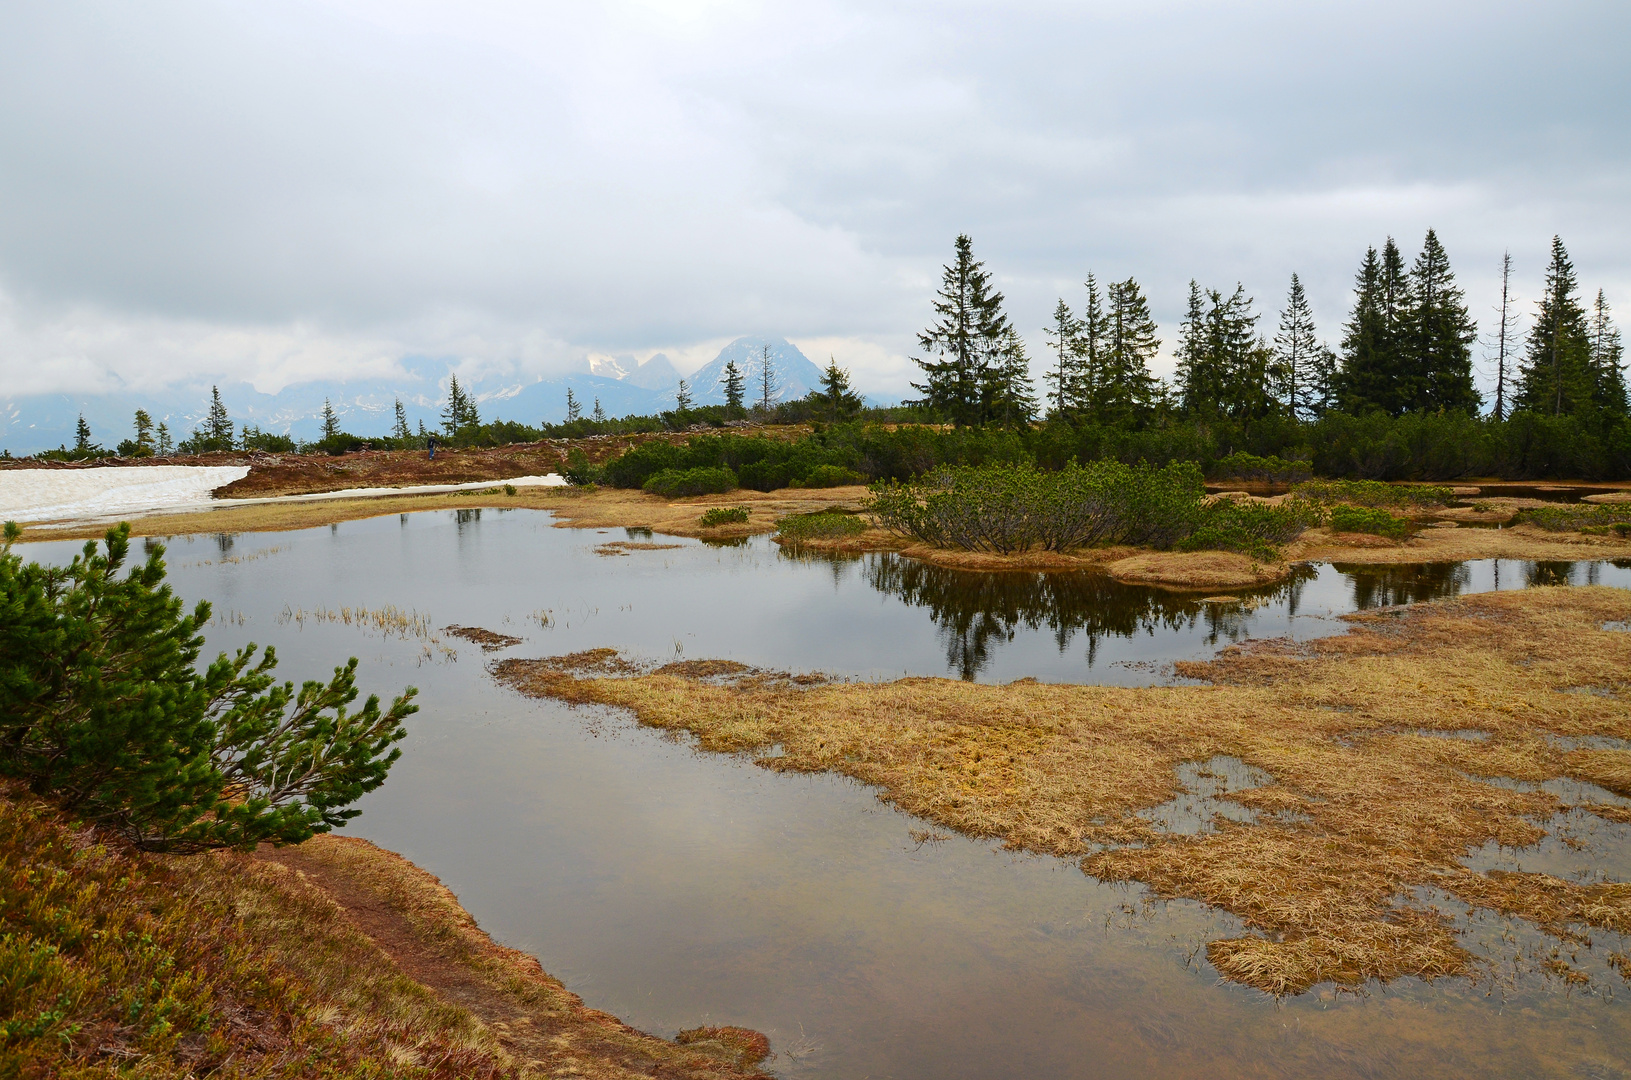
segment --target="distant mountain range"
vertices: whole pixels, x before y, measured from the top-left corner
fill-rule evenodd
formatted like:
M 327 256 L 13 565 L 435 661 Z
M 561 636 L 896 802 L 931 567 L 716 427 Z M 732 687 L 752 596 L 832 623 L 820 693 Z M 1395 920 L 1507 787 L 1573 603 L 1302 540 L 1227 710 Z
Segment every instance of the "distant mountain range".
M 394 380 L 316 381 L 290 386 L 275 394 L 258 393 L 249 383 L 219 383 L 222 399 L 232 420 L 307 441 L 319 437 L 324 399 L 331 403 L 344 430 L 362 436 L 387 433 L 394 424 L 394 402 L 400 397 L 411 427 L 437 427 L 446 399 L 450 365 L 424 358 L 409 358 L 402 378 Z M 77 418 L 84 414 L 94 441 L 110 451 L 122 440 L 133 437 L 132 414 L 141 408 L 166 425 L 178 442 L 203 423 L 210 404 L 209 384 L 172 386 L 158 393 L 60 394 L 0 398 L 0 448 L 22 456 L 74 443 Z M 666 355 L 657 354 L 641 365 L 632 356 L 595 358 L 591 370 L 523 384 L 493 380 L 470 385 L 483 420 L 503 419 L 533 424 L 564 420 L 568 387 L 589 416 L 597 399 L 608 416 L 647 415 L 674 408 L 680 375 Z M 724 404 L 724 366 L 733 358 L 744 374 L 746 398 L 750 404 L 760 397 L 759 367 L 765 347 L 770 349 L 776 401 L 802 397 L 819 384 L 821 370 L 784 338 L 738 337 L 687 381 L 696 404 Z

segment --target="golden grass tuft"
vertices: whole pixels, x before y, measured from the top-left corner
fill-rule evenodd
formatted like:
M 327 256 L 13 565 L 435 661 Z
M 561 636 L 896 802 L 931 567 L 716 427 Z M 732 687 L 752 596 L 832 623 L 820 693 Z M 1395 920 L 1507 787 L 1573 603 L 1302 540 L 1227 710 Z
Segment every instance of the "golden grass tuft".
M 1207 591 L 1215 589 L 1248 588 L 1281 580 L 1291 572 L 1288 564 L 1255 559 L 1242 554 L 1218 551 L 1159 552 L 1136 555 L 1109 563 L 1104 569 L 1115 579 L 1124 583 L 1150 585 L 1174 591 Z
M 1239 916 L 1251 933 L 1209 945 L 1208 957 L 1224 977 L 1275 994 L 1300 993 L 1316 983 L 1480 974 L 1450 918 L 1415 898 L 1432 889 L 1471 906 L 1515 915 L 1567 940 L 1631 930 L 1631 885 L 1573 882 L 1538 874 L 1477 873 L 1461 859 L 1489 841 L 1514 848 L 1537 843 L 1567 803 L 1538 784 L 1567 778 L 1631 797 L 1631 750 L 1566 748 L 1551 736 L 1631 738 L 1631 634 L 1601 628 L 1631 619 L 1631 591 L 1592 587 L 1529 589 L 1351 616 L 1349 633 L 1304 644 L 1256 642 L 1177 669 L 1210 685 L 1142 688 L 1049 685 L 1026 681 L 996 687 L 923 677 L 878 684 L 699 679 L 679 672 L 610 671 L 610 650 L 592 660 L 509 661 L 497 677 L 528 694 L 628 708 L 646 725 L 691 732 L 706 751 L 760 754 L 759 764 L 779 770 L 840 772 L 880 788 L 880 798 L 941 825 L 1021 849 L 1076 858 L 1096 878 L 1144 883 L 1155 897 L 1195 899 Z M 1177 767 L 1221 756 L 1265 772 L 1271 780 L 1226 796 L 1257 816 L 1248 824 L 1215 819 L 1196 836 L 1164 832 L 1147 813 L 1181 793 Z M 1627 810 L 1608 796 L 1583 807 L 1609 820 L 1626 820 Z M 1485 738 L 1433 737 L 1471 731 Z

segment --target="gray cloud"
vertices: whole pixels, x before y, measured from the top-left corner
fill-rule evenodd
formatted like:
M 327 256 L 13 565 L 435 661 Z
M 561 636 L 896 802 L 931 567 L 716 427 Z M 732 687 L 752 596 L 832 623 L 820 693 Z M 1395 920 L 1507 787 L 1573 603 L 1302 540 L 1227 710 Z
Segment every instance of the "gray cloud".
M 265 387 L 343 372 L 378 374 L 404 355 L 446 355 L 470 365 L 557 372 L 592 351 L 694 353 L 703 343 L 759 331 L 815 343 L 865 372 L 874 391 L 903 390 L 912 340 L 955 232 L 967 230 L 1008 293 L 1018 323 L 1039 330 L 1057 294 L 1075 299 L 1085 271 L 1145 281 L 1170 341 L 1187 281 L 1246 286 L 1273 315 L 1293 269 L 1309 284 L 1325 333 L 1335 338 L 1359 255 L 1390 232 L 1412 251 L 1428 225 L 1438 228 L 1482 316 L 1501 250 L 1511 246 L 1532 297 L 1549 236 L 1562 232 L 1587 283 L 1631 304 L 1626 48 L 1631 11 L 1614 4 L 858 4 L 628 3 L 608 5 L 334 3 L 12 5 L 0 14 L 0 374 L 10 386 L 53 389 L 247 372 Z

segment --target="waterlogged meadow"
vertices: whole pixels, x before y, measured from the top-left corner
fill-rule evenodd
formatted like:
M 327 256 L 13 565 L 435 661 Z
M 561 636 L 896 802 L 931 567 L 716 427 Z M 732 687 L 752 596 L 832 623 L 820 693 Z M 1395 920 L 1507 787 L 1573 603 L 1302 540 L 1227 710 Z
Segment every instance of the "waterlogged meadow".
M 591 1005 L 661 1035 L 706 1024 L 745 1024 L 771 1036 L 776 1075 L 800 1077 L 1265 1076 L 1611 1076 L 1631 1071 L 1631 998 L 1610 959 L 1628 951 L 1611 937 L 1570 944 L 1476 894 L 1458 871 L 1424 888 L 1413 866 L 1382 865 L 1445 921 L 1410 929 L 1465 951 L 1480 977 L 1313 985 L 1279 1002 L 1220 973 L 1245 973 L 1256 957 L 1210 946 L 1254 937 L 1257 916 L 1230 913 L 1225 864 L 1156 890 L 1143 882 L 1186 835 L 1222 850 L 1277 812 L 1260 777 L 1222 752 L 1174 745 L 1150 758 L 1147 806 L 1129 808 L 1151 837 L 1102 851 L 1104 880 L 1083 873 L 1075 857 L 1025 853 L 878 802 L 875 789 L 844 777 L 843 747 L 784 745 L 785 767 L 772 770 L 636 724 L 626 709 L 527 698 L 493 680 L 488 665 L 612 648 L 640 671 L 662 668 L 722 696 L 746 673 L 826 673 L 823 694 L 886 695 L 911 689 L 900 676 L 950 677 L 973 693 L 1034 698 L 1040 704 L 1118 686 L 1205 693 L 1173 665 L 1211 660 L 1230 643 L 1279 638 L 1292 653 L 1256 662 L 1296 662 L 1298 648 L 1337 648 L 1347 611 L 1548 585 L 1631 585 L 1631 566 L 1493 561 L 1420 567 L 1305 567 L 1280 584 L 1219 597 L 1136 588 L 1087 572 L 970 574 L 888 554 L 826 555 L 756 537 L 716 544 L 629 532 L 555 529 L 543 512 L 435 512 L 266 536 L 176 538 L 168 551 L 176 591 L 235 614 L 208 629 L 208 650 L 272 643 L 291 670 L 338 655 L 358 655 L 361 688 L 421 687 L 401 762 L 348 829 L 403 854 L 439 877 L 498 940 L 533 953 Z M 1521 875 L 1556 871 L 1587 888 L 1631 874 L 1631 841 L 1612 800 L 1590 793 L 1609 815 L 1574 808 L 1567 836 L 1537 841 L 1513 818 L 1500 843 L 1468 853 L 1468 866 Z M 1501 713 L 1498 724 L 1423 720 L 1378 735 L 1424 776 L 1507 752 L 1525 717 Z M 1341 666 L 1306 692 L 1306 735 L 1340 722 L 1374 683 L 1340 683 Z M 1011 764 L 972 741 L 958 753 L 953 795 L 991 790 Z M 1590 803 L 1518 776 L 1495 800 L 1548 828 L 1552 803 Z M 1576 693 L 1530 693 L 1536 706 L 1597 717 L 1614 703 L 1583 682 Z M 1343 881 L 1343 866 L 1303 840 L 1284 849 L 1305 882 Z M 1523 742 L 1522 762 L 1614 754 L 1619 744 Z M 1422 834 L 1438 859 L 1477 815 Z M 847 528 L 818 514 L 782 527 L 822 537 Z M 1338 814 L 1350 793 L 1332 788 L 1310 817 Z M 1364 828 L 1334 815 L 1345 844 L 1364 846 Z M 66 558 L 79 545 L 35 545 L 31 557 Z M 432 638 L 462 662 L 422 663 Z M 1242 730 L 1236 757 L 1274 736 Z M 1348 923 L 1362 939 L 1365 913 L 1333 906 Z M 1381 615 L 1374 641 L 1387 643 L 1391 616 Z M 1330 774 L 1344 784 L 1371 776 L 1362 770 Z M 1456 780 L 1452 795 L 1482 791 Z

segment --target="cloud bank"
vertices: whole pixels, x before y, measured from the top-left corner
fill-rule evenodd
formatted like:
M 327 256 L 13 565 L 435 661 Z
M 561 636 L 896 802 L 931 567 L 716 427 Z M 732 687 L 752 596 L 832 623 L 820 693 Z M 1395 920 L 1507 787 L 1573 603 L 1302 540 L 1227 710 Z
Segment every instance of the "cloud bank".
M 1242 280 L 1272 320 L 1293 270 L 1308 284 L 1324 334 L 1337 338 L 1359 256 L 1391 232 L 1411 252 L 1428 226 L 1438 228 L 1478 316 L 1486 316 L 1502 249 L 1514 251 L 1521 295 L 1534 298 L 1549 237 L 1563 234 L 1585 284 L 1631 306 L 1631 133 L 1626 112 L 1631 9 L 1611 3 L 1052 4 L 460 3 L 13 4 L 0 14 L 0 374 L 8 393 L 154 387 L 185 378 L 244 378 L 266 392 L 314 378 L 387 376 L 405 356 L 445 357 L 465 370 L 544 376 L 583 367 L 589 354 L 668 354 L 686 371 L 740 333 L 786 335 L 819 361 L 831 354 L 876 395 L 905 392 L 913 344 L 955 233 L 969 231 L 1035 346 L 1057 295 L 1077 302 L 1086 271 L 1144 282 L 1170 346 L 1188 279 L 1225 289 Z

